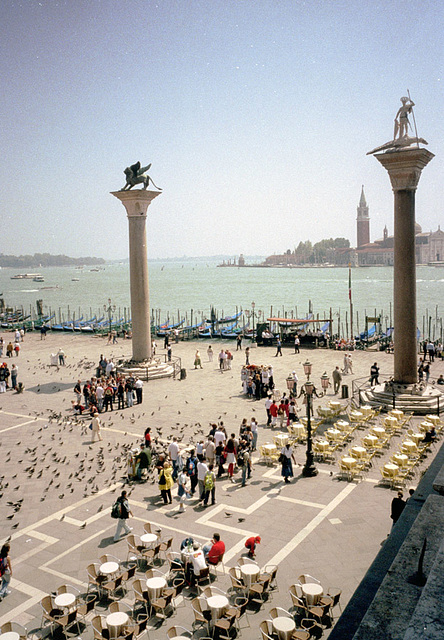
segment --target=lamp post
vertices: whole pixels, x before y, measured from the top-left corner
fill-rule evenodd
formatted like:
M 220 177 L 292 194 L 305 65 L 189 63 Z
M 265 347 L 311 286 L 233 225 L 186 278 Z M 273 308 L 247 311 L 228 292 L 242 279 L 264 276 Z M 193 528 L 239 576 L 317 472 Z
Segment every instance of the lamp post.
M 255 303 L 254 300 L 251 304 L 252 308 L 253 329 L 253 339 L 254 343 L 256 341 L 255 332 Z
M 307 381 L 301 386 L 301 390 L 299 397 L 303 394 L 305 396 L 307 411 L 307 439 L 306 462 L 302 470 L 302 475 L 305 477 L 313 477 L 319 473 L 314 464 L 314 459 L 312 447 L 311 415 L 312 405 L 312 397 L 314 393 L 318 397 L 322 397 L 317 394 L 314 384 L 310 379 L 312 364 L 307 360 L 303 365 L 305 375 L 307 376 Z
M 105 310 L 108 314 L 109 330 L 109 335 L 111 335 L 112 319 L 112 312 L 114 312 L 116 308 L 116 306 L 111 304 L 113 303 L 109 297 L 108 302 L 108 306 L 104 304 L 104 312 Z
M 290 399 L 293 395 L 294 389 L 294 379 L 292 375 L 290 374 L 286 379 L 286 384 L 290 394 Z

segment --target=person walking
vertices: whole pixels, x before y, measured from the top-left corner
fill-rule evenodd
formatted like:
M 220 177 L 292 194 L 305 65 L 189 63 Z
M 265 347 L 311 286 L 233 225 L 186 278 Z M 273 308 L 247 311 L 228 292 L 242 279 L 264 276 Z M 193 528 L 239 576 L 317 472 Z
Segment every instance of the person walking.
M 142 403 L 143 395 L 143 381 L 139 378 L 137 377 L 135 378 L 134 387 L 136 395 L 136 400 L 137 404 L 141 404 Z
M 296 334 L 294 342 L 294 352 L 295 354 L 299 354 L 300 352 L 300 339 L 298 335 L 299 334 Z
M 2 547 L 0 551 L 0 574 L 1 578 L 0 597 L 0 601 L 7 595 L 8 595 L 12 592 L 8 589 L 12 574 L 12 569 L 11 562 L 9 557 L 10 547 L 9 543 L 5 543 Z
M 197 477 L 198 483 L 199 499 L 201 503 L 204 499 L 205 491 L 205 476 L 209 469 L 202 456 L 199 460 L 197 466 Z
M 245 361 L 245 363 L 247 367 L 250 363 L 249 359 L 250 353 L 250 347 L 246 347 L 245 352 L 246 363 Z
M 195 353 L 194 365 L 194 369 L 197 369 L 199 366 L 202 370 L 203 367 L 202 366 L 200 352 L 198 349 Z
M 393 498 L 391 505 L 391 514 L 390 516 L 393 522 L 392 526 L 397 522 L 403 511 L 405 507 L 406 503 L 403 499 L 403 493 L 400 491 L 398 491 L 397 497 Z
M 14 390 L 18 389 L 17 388 L 18 367 L 14 364 L 12 364 L 11 369 L 11 385 Z
M 371 387 L 372 387 L 379 384 L 379 366 L 378 368 L 376 361 L 372 366 L 370 370 L 370 383 Z
M 128 525 L 126 521 L 133 515 L 130 509 L 127 497 L 127 493 L 124 489 L 121 494 L 121 496 L 116 500 L 120 507 L 120 512 L 117 525 L 116 531 L 114 537 L 114 542 L 118 542 L 120 540 L 122 529 L 125 534 L 129 534 L 133 530 Z
M 296 460 L 294 456 L 293 447 L 288 443 L 282 448 L 280 456 L 281 468 L 281 474 L 284 478 L 285 484 L 290 482 L 289 478 L 293 476 L 293 472 L 292 461 L 296 464 Z
M 338 365 L 335 369 L 332 374 L 332 375 L 334 386 L 334 392 L 335 396 L 338 392 L 341 384 L 342 379 L 342 375 Z
M 277 345 L 277 350 L 275 356 L 276 358 L 278 355 L 282 356 L 282 343 L 280 337 L 278 337 L 276 347 Z
M 241 350 L 242 350 L 242 341 L 243 337 L 242 334 L 239 334 L 236 339 L 236 351 Z
M 177 480 L 178 486 L 178 490 L 177 494 L 179 502 L 179 512 L 185 512 L 185 508 L 184 503 L 185 499 L 189 497 L 187 490 L 187 485 L 188 477 L 184 468 L 179 472 Z
M 186 461 L 185 469 L 188 477 L 189 477 L 191 486 L 191 495 L 194 495 L 198 483 L 197 470 L 198 460 L 195 455 L 195 451 L 191 450 L 188 458 Z
M 174 481 L 172 475 L 172 468 L 168 462 L 164 462 L 163 467 L 159 474 L 159 480 L 158 484 L 164 504 L 172 504 L 172 499 L 171 490 L 174 485 Z
M 236 448 L 234 440 L 231 436 L 227 442 L 224 452 L 226 455 L 226 461 L 228 465 L 228 475 L 231 482 L 234 482 L 234 478 L 233 476 L 234 472 L 234 468 L 236 461 Z
M 62 348 L 59 348 L 58 352 L 57 353 L 59 364 L 59 366 L 65 366 L 65 356 L 64 352 Z
M 213 362 L 213 357 L 214 353 L 212 348 L 211 345 L 210 345 L 207 350 L 207 354 L 208 360 L 209 362 Z
M 211 495 L 211 504 L 214 505 L 216 504 L 215 495 L 215 475 L 213 470 L 215 465 L 209 464 L 207 472 L 204 479 L 204 490 L 203 505 L 205 508 L 208 504 L 210 493 Z
M 100 431 L 101 425 L 99 415 L 97 410 L 95 410 L 92 417 L 92 421 L 91 425 L 92 431 L 92 442 L 95 442 L 97 436 L 98 440 L 102 442 L 102 437 Z

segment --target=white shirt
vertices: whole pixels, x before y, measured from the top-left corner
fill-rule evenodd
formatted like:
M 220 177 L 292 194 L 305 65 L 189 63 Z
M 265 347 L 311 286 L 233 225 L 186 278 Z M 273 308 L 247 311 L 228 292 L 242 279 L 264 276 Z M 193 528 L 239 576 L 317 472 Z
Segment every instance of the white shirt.
M 205 557 L 203 552 L 200 548 L 199 550 L 193 550 L 190 558 L 193 565 L 193 570 L 195 575 L 198 575 L 202 569 L 206 568 L 206 564 Z
M 272 404 L 272 400 L 269 398 L 268 397 L 265 401 L 265 407 L 268 411 L 269 410 Z
M 134 383 L 135 388 L 141 389 L 143 386 L 143 381 L 139 379 L 135 382 L 135 385 Z
M 206 463 L 199 461 L 197 465 L 197 474 L 198 480 L 203 481 L 205 478 L 205 476 L 208 471 L 208 467 Z
M 169 445 L 168 450 L 168 452 L 172 461 L 176 461 L 178 457 L 179 453 L 179 447 L 177 443 L 178 442 L 173 442 Z
M 254 420 L 252 420 L 251 423 L 251 430 L 253 433 L 257 431 L 257 422 Z
M 218 430 L 217 429 L 214 435 L 215 445 L 216 447 L 225 442 L 225 435 L 222 431 Z
M 97 399 L 103 399 L 104 394 L 104 390 L 102 386 L 100 385 L 99 384 L 96 388 L 96 395 Z

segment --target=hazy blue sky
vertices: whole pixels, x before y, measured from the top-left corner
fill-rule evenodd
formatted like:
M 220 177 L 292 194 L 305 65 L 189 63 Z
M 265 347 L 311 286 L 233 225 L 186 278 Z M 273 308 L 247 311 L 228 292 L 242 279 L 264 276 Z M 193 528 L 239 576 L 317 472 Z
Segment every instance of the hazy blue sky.
M 1 117 L 0 204 L 2 227 L 1 253 L 47 252 L 122 258 L 128 254 L 127 222 L 123 206 L 108 193 L 124 185 L 123 169 L 132 162 L 153 163 L 150 174 L 164 192 L 148 209 L 148 241 L 150 257 L 228 253 L 267 254 L 292 248 L 302 240 L 345 235 L 356 245 L 355 219 L 362 183 L 370 208 L 372 238 L 381 237 L 385 223 L 393 231 L 393 196 L 386 171 L 366 152 L 393 137 L 393 118 L 407 89 L 411 91 L 419 135 L 425 138 L 436 157 L 423 173 L 417 194 L 417 219 L 426 231 L 444 224 L 443 31 L 444 4 L 435 0 L 370 1 L 350 0 L 224 0 L 4 0 L 0 3 Z

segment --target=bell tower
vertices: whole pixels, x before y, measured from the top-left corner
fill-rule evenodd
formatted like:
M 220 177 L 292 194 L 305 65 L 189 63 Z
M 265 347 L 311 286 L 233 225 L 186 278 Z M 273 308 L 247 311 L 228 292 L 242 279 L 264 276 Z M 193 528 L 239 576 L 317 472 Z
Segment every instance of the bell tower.
M 370 241 L 370 228 L 369 224 L 370 220 L 369 215 L 369 208 L 366 202 L 364 191 L 364 186 L 362 186 L 361 196 L 360 198 L 359 205 L 357 208 L 357 248 L 369 243 Z

